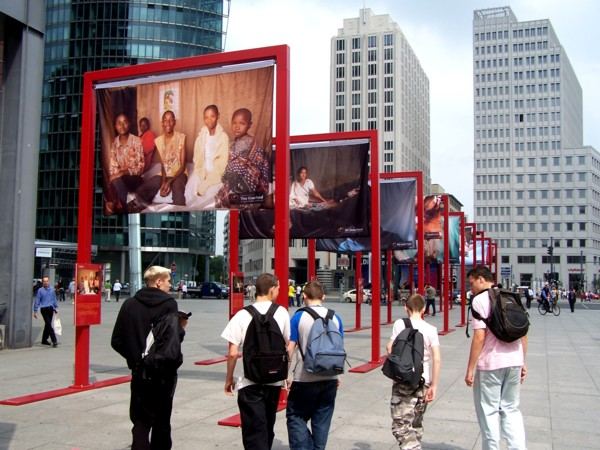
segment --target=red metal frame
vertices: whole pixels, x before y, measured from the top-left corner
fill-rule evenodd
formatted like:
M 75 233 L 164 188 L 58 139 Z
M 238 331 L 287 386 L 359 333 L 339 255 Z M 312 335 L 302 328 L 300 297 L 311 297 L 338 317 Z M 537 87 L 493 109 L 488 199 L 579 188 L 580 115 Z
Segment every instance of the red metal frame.
M 308 254 L 307 269 L 308 273 L 307 280 L 311 281 L 312 280 L 316 279 L 316 239 L 308 239 Z
M 94 164 L 96 112 L 96 102 L 93 88 L 96 83 L 140 78 L 145 76 L 177 72 L 194 69 L 217 67 L 260 61 L 273 60 L 277 66 L 276 79 L 276 137 L 273 142 L 276 148 L 289 150 L 289 47 L 285 45 L 246 50 L 218 53 L 166 61 L 88 72 L 84 74 L 80 169 L 80 184 L 78 218 L 78 244 L 77 263 L 91 263 L 91 252 L 93 208 Z M 275 196 L 275 232 L 276 275 L 287 282 L 288 274 L 289 209 L 287 192 L 289 188 L 289 151 L 282 151 L 276 159 L 276 172 L 280 178 L 287 181 L 276 187 L 279 194 Z M 90 333 L 89 326 L 76 327 L 75 362 L 75 376 L 74 387 L 82 388 L 89 386 L 89 347 Z
M 449 223 L 450 212 L 449 209 L 449 196 L 445 194 L 441 196 L 444 210 L 443 212 L 444 216 L 444 232 L 443 241 L 444 251 L 443 274 L 442 294 L 443 302 L 443 329 L 438 333 L 441 335 L 445 335 L 454 331 L 454 329 L 449 328 L 449 301 L 451 293 L 450 284 L 450 272 Z
M 364 284 L 362 278 L 362 252 L 354 252 L 355 262 L 355 283 L 356 289 L 355 316 L 355 324 L 354 328 L 344 330 L 345 333 L 350 333 L 370 328 L 369 326 L 363 328 L 362 323 L 361 306 L 363 302 L 363 286 Z
M 406 172 L 380 173 L 380 179 L 401 179 L 412 178 L 416 179 L 417 190 L 416 195 L 417 240 L 417 256 L 418 286 L 418 293 L 424 296 L 425 274 L 424 237 L 424 203 L 423 180 L 423 175 L 421 171 L 410 171 Z
M 461 308 L 461 322 L 455 325 L 457 327 L 462 327 L 466 326 L 466 313 L 465 315 L 466 303 L 466 257 L 465 226 L 465 216 L 464 212 L 450 212 L 450 216 L 459 217 L 460 241 L 460 272 Z
M 229 215 L 229 274 L 230 284 L 233 277 L 233 274 L 239 272 L 239 210 L 230 210 Z M 229 305 L 229 318 L 233 317 L 236 311 L 233 311 L 233 290 L 230 288 Z
M 386 272 L 387 306 L 387 321 L 383 324 L 392 324 L 392 311 L 393 291 L 392 268 L 392 251 L 387 249 L 386 254 Z

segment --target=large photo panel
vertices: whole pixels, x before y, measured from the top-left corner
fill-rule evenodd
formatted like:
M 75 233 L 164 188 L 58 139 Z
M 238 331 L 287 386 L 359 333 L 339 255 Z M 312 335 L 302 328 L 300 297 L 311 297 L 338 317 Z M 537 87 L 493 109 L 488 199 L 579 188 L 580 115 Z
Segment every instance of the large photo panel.
M 381 234 L 380 241 L 382 250 L 397 250 L 414 248 L 416 244 L 415 238 L 416 234 L 415 219 L 416 189 L 416 179 L 381 179 L 380 184 L 380 218 Z M 332 239 L 318 239 L 315 248 L 319 251 L 325 251 L 341 253 L 347 253 L 357 251 L 371 251 L 371 237 L 355 237 L 349 236 L 344 238 Z
M 365 236 L 369 234 L 368 158 L 369 150 L 368 142 L 357 143 L 351 141 L 344 143 L 335 142 L 327 143 L 296 144 L 292 146 L 290 154 L 291 168 L 289 203 L 290 207 L 290 238 L 335 238 L 341 236 Z M 272 209 L 263 208 L 258 210 L 241 210 L 240 215 L 240 239 L 274 238 L 274 213 Z
M 148 78 L 127 81 L 127 85 L 100 87 L 96 90 L 101 136 L 101 161 L 104 185 L 104 211 L 106 215 L 126 213 L 272 207 L 272 158 L 274 67 L 270 66 L 257 68 L 230 68 L 226 70 L 201 72 L 195 76 L 185 73 L 159 81 Z

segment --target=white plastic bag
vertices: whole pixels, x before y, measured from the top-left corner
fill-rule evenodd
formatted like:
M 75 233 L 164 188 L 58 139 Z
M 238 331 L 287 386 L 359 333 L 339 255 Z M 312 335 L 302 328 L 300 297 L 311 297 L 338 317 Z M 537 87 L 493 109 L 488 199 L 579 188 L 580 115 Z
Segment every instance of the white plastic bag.
M 54 314 L 53 319 L 52 326 L 54 330 L 55 335 L 60 336 L 62 335 L 62 325 L 60 319 L 57 314 Z

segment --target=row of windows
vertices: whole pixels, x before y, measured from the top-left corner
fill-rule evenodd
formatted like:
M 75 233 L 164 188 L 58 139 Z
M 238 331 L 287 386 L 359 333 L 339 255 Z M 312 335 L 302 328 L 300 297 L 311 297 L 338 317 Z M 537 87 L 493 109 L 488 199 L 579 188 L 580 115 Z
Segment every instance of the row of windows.
M 569 216 L 575 215 L 580 216 L 586 214 L 587 209 L 586 205 L 575 206 L 571 205 L 567 206 L 556 205 L 554 206 L 531 206 L 523 207 L 519 206 L 515 207 L 516 215 L 519 216 L 534 217 L 539 213 L 540 216 L 547 216 L 554 217 L 559 216 L 563 213 Z M 535 228 L 531 228 L 536 224 L 531 223 L 529 226 L 529 231 L 536 231 Z M 511 231 L 507 226 L 507 229 L 496 230 L 489 230 L 492 231 Z M 492 191 L 489 191 L 489 198 L 492 199 Z M 600 215 L 596 211 L 596 216 Z M 477 192 L 483 194 L 485 191 L 481 192 Z M 510 191 L 504 191 L 508 193 Z
M 508 67 L 508 58 L 498 58 L 500 59 L 475 60 L 475 69 L 481 69 L 503 67 Z
M 361 65 L 353 65 L 351 68 L 351 74 L 354 79 L 361 76 Z M 373 63 L 374 64 L 368 64 L 367 69 L 367 76 L 377 76 L 377 65 Z M 336 79 L 345 78 L 346 74 L 345 66 L 340 66 L 336 68 Z M 384 62 L 384 74 L 387 75 L 393 74 L 393 62 Z
M 514 191 L 514 198 L 517 200 L 534 200 L 539 199 L 546 200 L 551 198 L 556 200 L 565 199 L 571 200 L 575 198 L 582 199 L 586 199 L 587 189 L 564 189 L 561 193 L 561 189 L 551 189 L 553 190 L 544 189 L 542 190 L 518 190 Z M 506 200 L 510 199 L 510 192 L 506 191 L 508 195 L 507 194 Z M 505 192 L 504 190 L 499 192 Z
M 535 42 L 530 42 L 515 44 L 513 44 L 513 52 L 531 51 L 548 49 L 548 41 L 539 41 Z
M 534 27 L 530 28 L 514 29 L 512 35 L 513 38 L 518 38 L 540 36 L 544 36 L 548 35 L 548 29 L 547 25 L 542 27 Z M 474 38 L 475 41 L 485 41 L 501 39 L 509 39 L 509 34 L 508 30 L 500 30 L 498 31 L 475 33 Z
M 542 232 L 549 231 L 586 231 L 586 222 L 578 222 L 578 226 L 571 222 L 543 222 L 540 224 Z M 494 206 L 492 207 L 476 207 L 476 214 L 479 218 L 484 217 L 511 216 L 511 207 L 503 206 Z M 552 214 L 548 216 L 549 206 L 540 207 L 540 216 L 556 217 Z M 514 207 L 515 211 L 515 216 L 524 216 L 525 207 Z M 500 231 L 510 232 L 510 226 L 506 230 L 502 229 Z M 537 230 L 529 230 L 533 232 Z M 550 226 L 553 229 L 549 229 Z M 523 229 L 518 231 L 524 231 Z
M 383 46 L 394 46 L 394 34 L 383 34 Z M 354 37 L 350 39 L 351 45 L 352 50 L 356 50 L 361 49 L 361 44 L 362 40 L 361 37 Z M 371 35 L 367 37 L 367 44 L 368 48 L 377 48 L 377 35 Z M 346 51 L 346 40 L 341 38 L 336 40 L 336 51 Z
M 536 255 L 517 255 L 517 264 L 535 264 L 537 259 Z M 581 264 L 586 262 L 586 258 L 585 255 L 566 255 L 567 259 L 567 264 Z M 552 263 L 556 264 L 560 264 L 561 255 L 553 255 L 553 259 Z M 544 255 L 540 255 L 542 260 L 542 264 L 550 264 L 550 258 Z M 574 247 L 572 245 L 567 247 Z
M 372 91 L 377 89 L 377 78 L 373 77 L 367 79 L 367 89 Z M 392 76 L 384 76 L 384 89 L 393 89 L 394 85 L 393 78 Z M 336 88 L 336 93 L 341 93 L 345 92 L 346 81 L 342 80 L 338 80 L 335 82 Z M 361 79 L 351 79 L 351 90 L 355 92 L 361 90 Z
M 537 84 L 513 86 L 513 94 L 534 93 L 544 93 L 553 92 L 560 93 L 560 82 L 555 82 L 553 83 L 541 83 Z M 479 97 L 508 95 L 510 94 L 509 85 L 503 86 L 477 87 L 474 89 L 475 97 Z M 509 107 L 507 103 L 505 107 Z
M 513 60 L 513 66 L 531 66 L 536 64 L 536 58 L 538 66 L 539 65 L 559 63 L 560 59 L 559 54 L 553 54 L 549 55 L 540 55 L 536 56 L 516 57 Z M 557 68 L 553 70 L 559 71 L 559 69 Z
M 536 239 L 498 239 L 499 247 L 502 248 L 540 248 Z M 579 248 L 586 248 L 586 239 L 574 240 L 565 240 L 570 242 L 572 244 L 579 242 Z M 561 255 L 553 255 L 553 264 L 560 264 L 561 259 Z M 550 264 L 550 257 L 546 255 L 542 255 L 542 264 Z M 541 248 L 546 248 L 550 240 L 541 240 Z M 559 247 L 556 243 L 560 243 L 560 239 L 554 239 L 554 247 Z M 567 248 L 575 247 L 575 245 L 566 246 Z
M 548 167 L 550 162 L 553 167 L 559 167 L 561 158 L 560 156 L 553 157 L 527 158 L 527 163 L 528 167 L 536 167 L 536 160 L 539 159 L 539 165 L 542 167 Z M 503 167 L 502 159 L 491 158 L 489 159 L 476 159 L 476 168 L 492 168 Z M 576 156 L 570 155 L 568 156 L 564 156 L 564 166 L 570 166 L 575 165 L 575 161 L 580 167 L 586 164 L 586 159 L 585 155 L 580 155 Z M 514 161 L 515 162 L 514 167 L 524 167 L 524 158 L 515 158 Z M 506 167 L 508 167 L 508 160 L 505 158 Z

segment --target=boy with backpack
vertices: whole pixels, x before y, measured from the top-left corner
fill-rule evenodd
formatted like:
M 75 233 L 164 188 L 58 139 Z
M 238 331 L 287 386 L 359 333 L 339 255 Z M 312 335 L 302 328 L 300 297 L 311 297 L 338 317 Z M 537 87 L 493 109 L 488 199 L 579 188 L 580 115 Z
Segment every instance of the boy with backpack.
M 465 379 L 466 386 L 473 387 L 474 404 L 481 432 L 483 449 L 500 448 L 501 437 L 506 438 L 509 449 L 526 450 L 525 430 L 522 415 L 519 409 L 520 393 L 520 385 L 525 379 L 527 372 L 525 361 L 527 342 L 528 319 L 520 312 L 523 308 L 518 295 L 514 300 L 501 297 L 501 292 L 492 290 L 494 276 L 486 266 L 477 266 L 470 270 L 467 275 L 472 290 L 475 295 L 472 304 L 473 315 L 472 324 L 474 331 Z M 502 309 L 507 313 L 502 315 L 497 307 L 499 301 L 505 302 Z
M 288 349 L 292 359 L 293 377 L 289 394 L 286 414 L 290 450 L 313 449 L 325 449 L 334 408 L 338 385 L 338 374 L 343 373 L 346 356 L 343 346 L 343 326 L 341 318 L 333 311 L 323 306 L 324 292 L 322 284 L 315 280 L 307 283 L 302 292 L 306 306 L 298 310 L 291 319 L 291 335 Z M 311 423 L 310 430 L 307 425 L 309 419 Z
M 286 309 L 275 303 L 280 287 L 277 278 L 271 274 L 265 273 L 259 276 L 256 282 L 256 302 L 237 312 L 227 325 L 220 336 L 228 341 L 227 371 L 224 389 L 226 395 L 232 396 L 234 391 L 238 391 L 238 403 L 241 419 L 243 445 L 246 450 L 253 449 L 259 450 L 270 449 L 274 439 L 274 427 L 281 388 L 287 378 L 289 362 L 287 348 L 290 335 L 290 320 Z M 234 373 L 240 349 L 243 356 L 244 377 L 238 377 L 238 383 L 234 382 Z
M 439 378 L 441 362 L 441 354 L 437 328 L 422 319 L 425 309 L 425 302 L 422 296 L 414 293 L 407 301 L 405 307 L 408 318 L 397 320 L 394 324 L 391 336 L 387 346 L 388 359 L 384 368 L 384 375 L 394 378 L 391 401 L 392 431 L 401 449 L 421 449 L 421 442 L 423 434 L 423 427 L 422 422 L 427 404 L 435 399 Z

